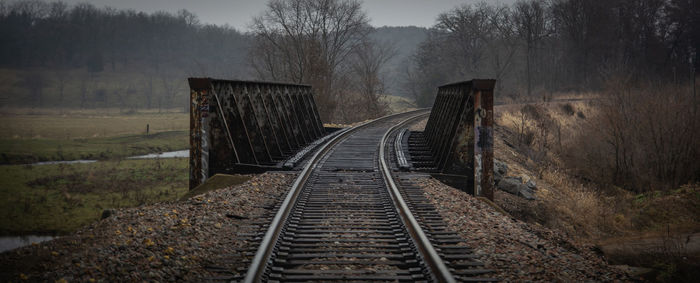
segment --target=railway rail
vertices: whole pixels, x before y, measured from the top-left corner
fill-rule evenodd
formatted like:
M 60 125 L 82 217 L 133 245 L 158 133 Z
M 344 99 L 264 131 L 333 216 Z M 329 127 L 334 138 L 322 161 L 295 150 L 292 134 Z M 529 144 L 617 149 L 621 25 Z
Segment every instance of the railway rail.
M 484 277 L 491 271 L 484 268 L 457 234 L 447 230 L 445 223 L 413 182 L 414 173 L 399 172 L 401 154 L 395 154 L 395 150 L 401 147 L 402 139 L 401 130 L 408 123 L 427 116 L 427 110 L 418 110 L 377 119 L 343 131 L 331 138 L 316 151 L 303 168 L 271 221 L 249 266 L 244 282 L 278 281 L 381 281 L 432 282 L 491 281 L 495 279 Z

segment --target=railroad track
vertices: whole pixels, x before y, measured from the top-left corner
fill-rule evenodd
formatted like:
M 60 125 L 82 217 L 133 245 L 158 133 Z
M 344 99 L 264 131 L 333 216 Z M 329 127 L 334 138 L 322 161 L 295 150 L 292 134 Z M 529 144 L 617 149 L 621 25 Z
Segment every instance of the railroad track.
M 295 181 L 271 222 L 249 267 L 244 282 L 277 281 L 393 281 L 421 282 L 491 281 L 494 279 L 477 277 L 491 272 L 480 267 L 484 265 L 475 261 L 471 251 L 456 234 L 446 230 L 446 226 L 430 203 L 423 197 L 410 175 L 399 175 L 396 156 L 392 151 L 402 143 L 391 141 L 405 124 L 425 116 L 428 111 L 420 110 L 385 117 L 348 129 L 329 140 L 311 157 Z

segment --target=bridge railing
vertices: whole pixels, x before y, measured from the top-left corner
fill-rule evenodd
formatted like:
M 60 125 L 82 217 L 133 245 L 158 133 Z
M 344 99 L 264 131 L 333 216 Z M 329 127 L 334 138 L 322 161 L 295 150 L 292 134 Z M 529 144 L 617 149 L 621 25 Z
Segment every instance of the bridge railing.
M 424 135 L 427 143 L 431 149 L 438 177 L 456 187 L 478 196 L 483 196 L 493 200 L 493 91 L 495 84 L 495 80 L 476 80 L 450 84 L 439 87 L 437 95 L 424 131 Z
M 277 167 L 287 158 L 305 146 L 326 134 L 317 109 L 310 86 L 267 82 L 225 80 L 206 78 L 190 78 L 190 188 L 194 188 L 216 173 L 232 173 L 256 172 Z

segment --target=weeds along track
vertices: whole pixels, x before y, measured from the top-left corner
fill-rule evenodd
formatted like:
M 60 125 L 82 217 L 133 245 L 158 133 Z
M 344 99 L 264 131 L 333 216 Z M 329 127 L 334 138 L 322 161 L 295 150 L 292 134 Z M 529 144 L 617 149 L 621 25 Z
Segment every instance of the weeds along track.
M 347 130 L 324 144 L 306 164 L 273 218 L 248 269 L 244 282 L 275 281 L 391 281 L 421 282 L 491 281 L 491 279 L 477 277 L 488 273 L 474 258 L 471 252 L 455 234 L 445 230 L 445 225 L 428 202 L 420 200 L 420 187 L 402 187 L 411 181 L 397 174 L 392 139 L 407 123 L 426 116 L 426 111 L 422 110 L 384 117 Z M 419 211 L 417 215 L 412 214 L 411 210 Z

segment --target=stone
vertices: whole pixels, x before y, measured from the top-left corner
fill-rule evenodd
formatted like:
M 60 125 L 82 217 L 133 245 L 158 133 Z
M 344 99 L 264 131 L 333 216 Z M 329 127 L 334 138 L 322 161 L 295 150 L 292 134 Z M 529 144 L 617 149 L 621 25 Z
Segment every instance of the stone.
M 523 182 L 521 177 L 505 177 L 498 183 L 497 188 L 501 190 L 509 193 L 514 195 L 522 197 L 528 200 L 533 200 L 535 199 L 534 195 L 534 191 L 526 185 Z
M 531 179 L 526 182 L 526 186 L 532 190 L 537 190 L 537 186 L 535 182 Z
M 499 183 L 503 178 L 506 174 L 508 170 L 508 166 L 507 164 L 496 159 L 494 161 L 494 181 L 495 185 L 498 185 Z
M 511 194 L 516 195 L 518 194 L 518 192 L 522 186 L 522 182 L 519 177 L 506 177 L 502 178 L 498 185 L 498 189 L 500 189 Z
M 508 165 L 505 163 L 499 160 L 495 159 L 494 164 L 494 171 L 496 174 L 500 174 L 501 176 L 505 176 L 507 173 L 508 169 Z
M 523 187 L 519 190 L 517 195 L 524 198 L 528 200 L 533 200 L 537 199 L 535 198 L 533 190 L 526 186 L 521 186 Z

